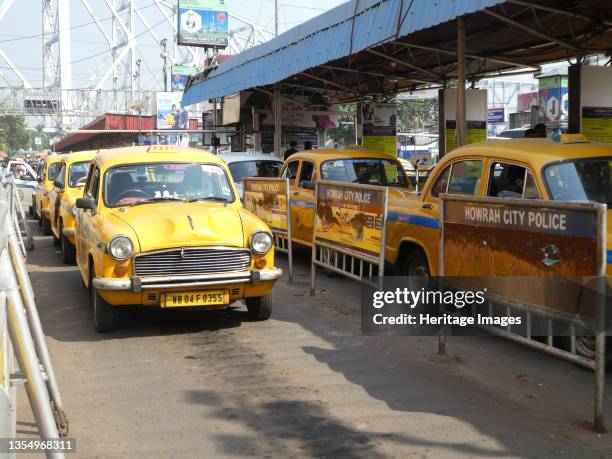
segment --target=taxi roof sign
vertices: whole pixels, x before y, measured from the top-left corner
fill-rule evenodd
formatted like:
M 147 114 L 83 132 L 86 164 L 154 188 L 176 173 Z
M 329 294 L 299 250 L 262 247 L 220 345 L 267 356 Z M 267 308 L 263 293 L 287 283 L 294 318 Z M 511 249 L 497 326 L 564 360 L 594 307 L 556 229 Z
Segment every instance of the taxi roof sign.
M 582 134 L 557 134 L 552 137 L 553 142 L 563 144 L 587 143 L 590 141 Z
M 154 146 L 150 146 L 147 150 L 148 153 L 177 153 L 178 151 L 177 147 L 174 145 L 152 145 Z

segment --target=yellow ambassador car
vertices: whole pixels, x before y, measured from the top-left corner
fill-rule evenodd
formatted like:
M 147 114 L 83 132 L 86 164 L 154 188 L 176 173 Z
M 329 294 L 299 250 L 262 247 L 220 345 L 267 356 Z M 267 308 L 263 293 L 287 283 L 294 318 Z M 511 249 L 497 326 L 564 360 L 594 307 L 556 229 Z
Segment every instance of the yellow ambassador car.
M 39 226 L 42 227 L 43 234 L 47 235 L 51 235 L 51 225 L 49 215 L 50 206 L 48 194 L 53 188 L 55 179 L 59 171 L 60 163 L 62 156 L 58 155 L 51 155 L 43 162 L 38 172 L 37 183 L 34 199 L 34 206 L 35 216 L 38 220 Z
M 359 149 L 338 150 L 334 149 L 323 149 L 298 152 L 290 156 L 285 163 L 279 175 L 284 178 L 289 178 L 291 188 L 290 192 L 292 228 L 292 240 L 304 245 L 311 245 L 315 207 L 315 181 L 320 179 L 350 183 L 357 183 L 390 187 L 388 195 L 403 199 L 411 194 L 409 182 L 401 163 L 396 159 L 386 154 Z
M 73 264 L 75 260 L 75 216 L 76 208 L 75 203 L 77 198 L 82 196 L 91 161 L 95 155 L 96 151 L 85 151 L 62 156 L 59 165 L 59 169 L 51 190 L 48 194 L 49 204 L 49 218 L 54 245 L 61 246 L 62 260 L 65 264 Z
M 100 151 L 92 162 L 82 198 L 77 199 L 76 250 L 77 263 L 85 286 L 89 288 L 96 330 L 101 332 L 113 329 L 115 307 L 122 305 L 141 305 L 165 308 L 204 307 L 210 309 L 225 308 L 234 301 L 245 299 L 249 316 L 257 320 L 269 319 L 272 306 L 271 290 L 283 271 L 274 266 L 273 240 L 269 228 L 257 217 L 243 208 L 227 166 L 215 156 L 200 150 L 170 146 L 120 148 Z

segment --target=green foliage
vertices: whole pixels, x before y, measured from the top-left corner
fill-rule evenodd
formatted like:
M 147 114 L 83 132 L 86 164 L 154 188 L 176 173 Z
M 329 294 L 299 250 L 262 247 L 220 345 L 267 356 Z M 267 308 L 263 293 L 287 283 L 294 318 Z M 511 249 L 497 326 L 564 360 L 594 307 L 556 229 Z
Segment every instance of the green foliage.
M 7 152 L 12 152 L 21 149 L 29 149 L 30 141 L 30 136 L 27 129 L 25 118 L 21 116 L 11 115 L 2 115 L 0 118 L 0 149 Z
M 427 130 L 427 127 L 433 126 L 438 124 L 438 99 L 421 99 L 397 100 L 397 108 L 398 112 L 397 123 L 398 132 L 421 131 Z
M 355 145 L 355 136 L 354 115 L 356 112 L 357 104 L 353 103 L 341 104 L 336 107 L 336 110 L 341 113 L 346 113 L 346 115 L 342 114 L 338 116 L 339 127 L 335 129 L 329 129 L 326 133 L 326 140 L 331 140 L 334 144 L 338 144 L 338 146 Z

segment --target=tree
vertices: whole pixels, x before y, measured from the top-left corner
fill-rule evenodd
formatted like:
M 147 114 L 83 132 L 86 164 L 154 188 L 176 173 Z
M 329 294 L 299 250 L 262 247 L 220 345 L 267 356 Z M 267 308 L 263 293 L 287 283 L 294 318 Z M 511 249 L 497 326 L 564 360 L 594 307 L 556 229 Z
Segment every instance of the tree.
M 2 115 L 0 118 L 0 145 L 1 149 L 7 152 L 12 152 L 21 149 L 29 149 L 30 143 L 30 137 L 24 117 L 13 115 Z
M 397 103 L 398 112 L 397 123 L 398 132 L 423 131 L 427 131 L 427 128 L 438 124 L 438 98 L 431 99 L 411 99 L 399 100 Z
M 340 104 L 335 107 L 337 112 L 342 113 L 337 117 L 338 121 L 338 128 L 330 129 L 326 132 L 326 138 L 330 140 L 335 144 L 340 146 L 349 145 L 355 145 L 355 136 L 354 115 L 356 111 L 357 104 L 353 103 L 349 103 L 347 104 Z

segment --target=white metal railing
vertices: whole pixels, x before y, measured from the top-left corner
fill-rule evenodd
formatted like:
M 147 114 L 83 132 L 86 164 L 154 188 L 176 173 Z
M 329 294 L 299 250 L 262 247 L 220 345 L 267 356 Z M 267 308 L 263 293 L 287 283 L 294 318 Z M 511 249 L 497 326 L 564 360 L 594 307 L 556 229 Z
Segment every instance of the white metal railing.
M 15 181 L 5 178 L 0 183 L 0 349 L 2 361 L 0 380 L 0 438 L 14 438 L 16 434 L 16 384 L 24 384 L 41 439 L 57 439 L 68 434 L 68 424 L 56 379 L 35 302 L 33 289 L 26 269 L 25 258 L 26 249 L 24 238 L 31 238 L 20 201 L 16 197 Z M 64 458 L 63 452 L 47 451 L 47 458 Z

